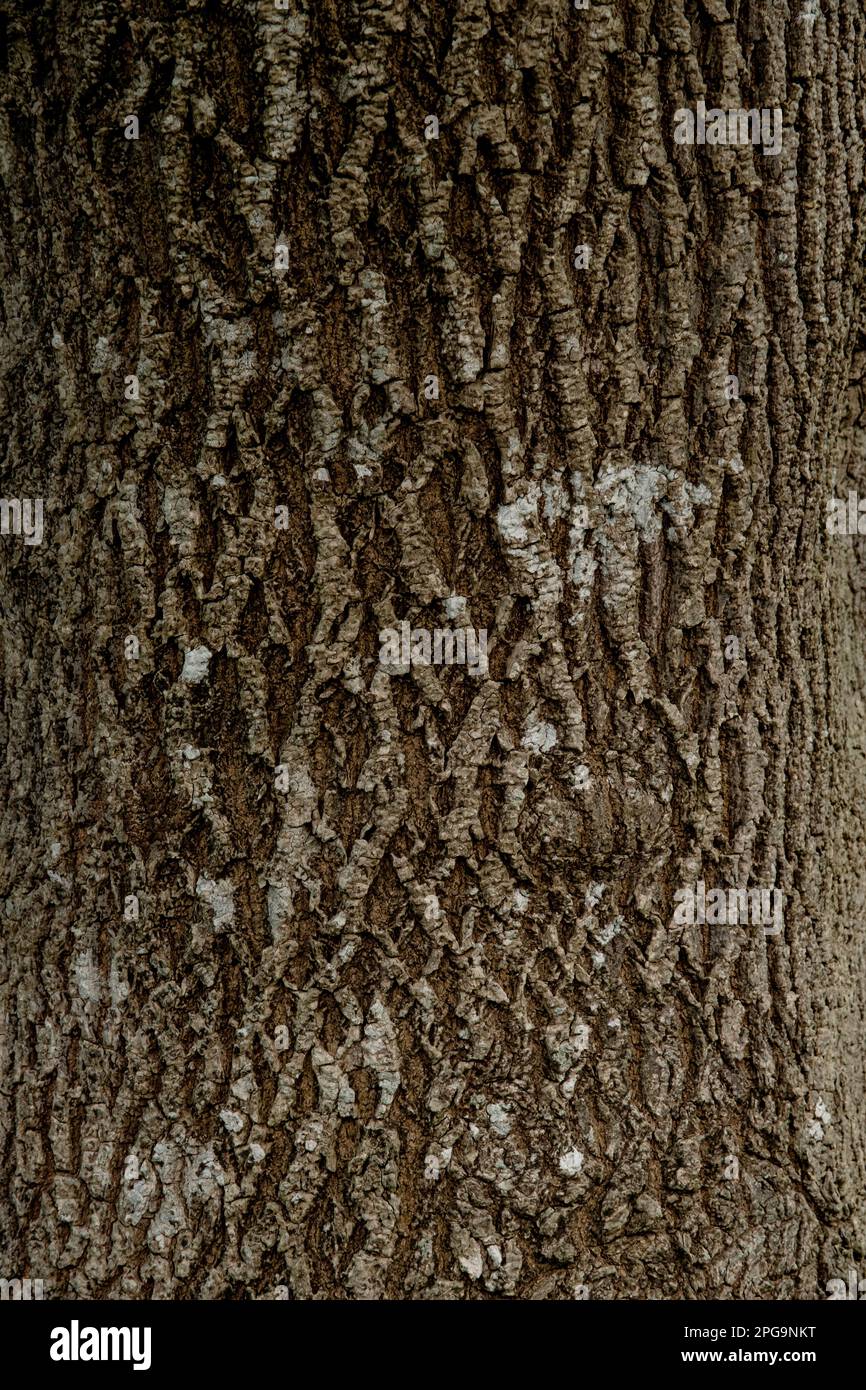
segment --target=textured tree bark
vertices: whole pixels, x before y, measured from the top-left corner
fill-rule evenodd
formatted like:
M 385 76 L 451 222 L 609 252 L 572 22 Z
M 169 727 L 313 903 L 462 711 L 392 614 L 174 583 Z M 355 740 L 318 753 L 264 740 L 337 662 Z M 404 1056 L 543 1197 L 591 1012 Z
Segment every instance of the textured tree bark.
M 864 1256 L 864 695 L 862 541 L 826 534 L 826 499 L 866 483 L 863 304 L 866 47 L 860 0 L 824 0 L 816 20 L 777 4 L 626 0 L 578 11 L 560 0 L 345 3 L 28 6 L 11 0 L 2 80 L 3 496 L 45 499 L 43 543 L 2 536 L 2 772 L 2 1273 L 42 1278 L 51 1298 L 812 1298 Z M 676 922 L 674 893 L 695 883 L 782 891 L 784 930 Z M 782 151 L 675 143 L 676 110 L 781 107 Z M 382 630 L 486 629 L 490 667 L 380 664 Z

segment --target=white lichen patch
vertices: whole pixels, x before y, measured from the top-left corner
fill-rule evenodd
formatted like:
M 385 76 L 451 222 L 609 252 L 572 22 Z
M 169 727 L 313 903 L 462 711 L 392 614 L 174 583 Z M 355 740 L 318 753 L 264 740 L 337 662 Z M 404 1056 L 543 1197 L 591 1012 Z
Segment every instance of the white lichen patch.
M 477 1240 L 464 1230 L 456 1230 L 452 1236 L 452 1249 L 460 1267 L 471 1279 L 476 1280 L 481 1277 L 484 1267 L 484 1263 L 482 1247 Z
M 561 1155 L 559 1159 L 559 1170 L 570 1177 L 578 1175 L 582 1169 L 584 1157 L 582 1152 L 574 1148 Z
M 507 1109 L 499 1103 L 492 1103 L 486 1107 L 486 1111 L 490 1125 L 494 1132 L 505 1138 L 512 1130 L 512 1119 Z
M 608 463 L 600 472 L 596 481 L 596 493 L 614 517 L 626 519 L 637 529 L 642 540 L 652 543 L 661 531 L 662 520 L 656 505 L 666 494 L 669 481 L 669 471 L 649 465 L 620 464 Z M 605 544 L 603 534 L 599 542 Z
M 547 722 L 540 721 L 536 723 L 528 723 L 526 730 L 522 739 L 522 747 L 540 753 L 546 753 L 557 744 L 557 734 L 555 728 Z
M 227 880 L 215 881 L 202 875 L 196 883 L 196 894 L 212 909 L 214 929 L 219 929 L 234 922 L 234 909 L 233 888 L 231 882 Z
M 552 481 L 542 481 L 542 489 L 545 500 L 543 514 L 546 521 L 552 523 L 568 515 L 570 510 L 570 500 L 562 481 L 562 475 L 560 471 Z
M 532 484 L 526 494 L 512 503 L 500 505 L 497 514 L 497 523 L 501 534 L 506 544 L 517 547 L 528 545 L 531 539 L 529 520 L 537 521 L 537 504 L 539 493 L 537 485 Z
M 424 1179 L 429 1182 L 437 1181 L 450 1164 L 453 1148 L 449 1147 L 442 1149 L 439 1153 L 429 1152 L 425 1158 Z
M 807 1137 L 817 1141 L 823 1140 L 825 1136 L 825 1127 L 832 1123 L 832 1116 L 823 1099 L 819 1098 L 814 1111 L 814 1118 L 810 1120 L 806 1130 Z
M 602 883 L 592 883 L 586 893 L 585 900 L 587 908 L 591 910 L 598 904 L 605 890 L 606 885 Z
M 208 648 L 202 645 L 186 651 L 180 679 L 186 683 L 197 684 L 207 678 L 209 666 L 212 654 Z

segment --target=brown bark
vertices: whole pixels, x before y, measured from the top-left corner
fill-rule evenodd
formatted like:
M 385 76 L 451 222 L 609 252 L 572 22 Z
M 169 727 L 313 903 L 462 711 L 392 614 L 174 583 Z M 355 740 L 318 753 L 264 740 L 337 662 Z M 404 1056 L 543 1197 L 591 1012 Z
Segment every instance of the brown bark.
M 3 497 L 45 498 L 44 542 L 0 539 L 4 893 L 1 978 L 4 1274 L 43 1278 L 47 1297 L 349 1298 L 810 1298 L 864 1257 L 864 695 L 862 541 L 826 534 L 826 499 L 866 483 L 863 410 L 865 24 L 859 0 L 825 0 L 814 24 L 782 5 L 624 1 L 577 12 L 562 0 L 180 5 L 7 6 L 1 96 Z M 406 620 L 415 627 L 487 629 L 490 672 L 416 665 L 402 675 L 381 668 L 379 632 Z M 784 892 L 784 931 L 675 924 L 674 893 L 695 882 Z M 783 152 L 675 143 L 676 110 L 781 107 Z

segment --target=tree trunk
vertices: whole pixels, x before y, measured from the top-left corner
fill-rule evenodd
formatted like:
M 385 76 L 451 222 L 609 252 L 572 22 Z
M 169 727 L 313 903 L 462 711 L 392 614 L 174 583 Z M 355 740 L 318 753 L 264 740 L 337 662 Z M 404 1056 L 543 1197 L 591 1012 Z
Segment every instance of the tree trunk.
M 864 768 L 863 542 L 827 533 L 827 499 L 866 485 L 863 309 L 865 44 L 861 0 L 825 0 L 813 20 L 783 5 L 625 1 L 576 10 L 563 0 L 182 4 L 34 7 L 11 3 L 2 78 L 4 499 L 44 499 L 44 536 L 2 536 L 3 925 L 2 1273 L 44 1279 L 46 1298 L 812 1298 L 864 1256 Z M 676 121 L 705 105 L 783 112 L 782 148 L 678 143 Z M 772 890 L 780 919 L 688 922 L 685 891 Z

